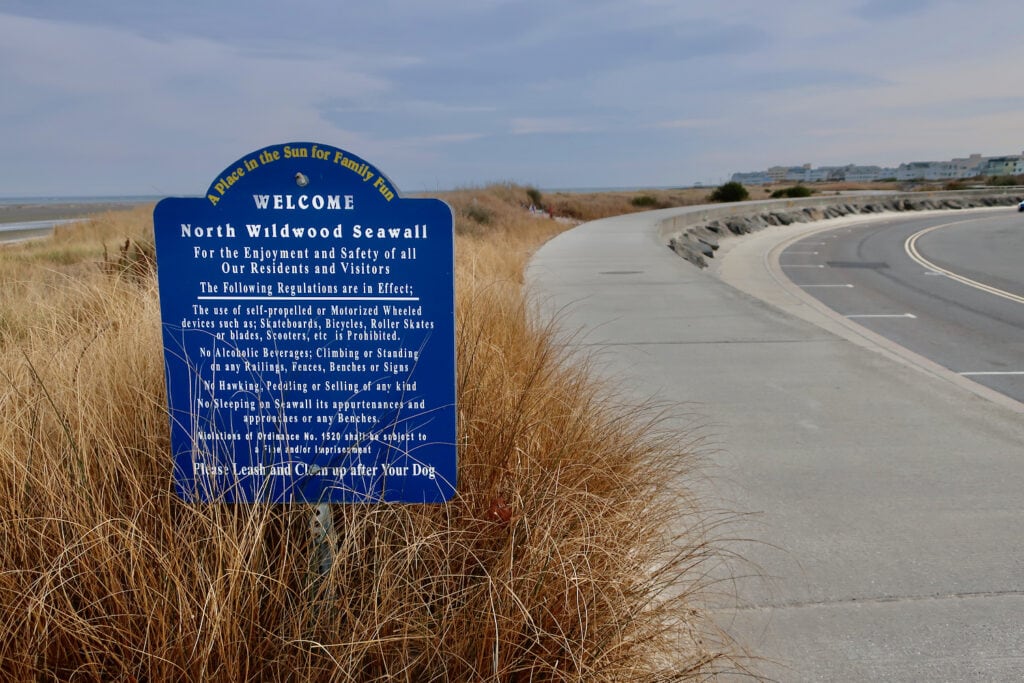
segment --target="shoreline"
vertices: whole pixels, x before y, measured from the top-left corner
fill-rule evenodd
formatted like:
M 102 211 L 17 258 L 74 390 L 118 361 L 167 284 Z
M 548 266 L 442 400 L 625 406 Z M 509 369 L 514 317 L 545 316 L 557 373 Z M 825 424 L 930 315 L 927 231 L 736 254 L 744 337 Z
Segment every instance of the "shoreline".
M 101 202 L 84 202 L 50 203 L 36 203 L 28 202 L 13 204 L 0 204 L 0 225 L 8 223 L 17 223 L 41 220 L 56 220 L 80 218 L 88 217 L 95 214 L 110 211 L 126 210 L 149 203 L 145 201 Z

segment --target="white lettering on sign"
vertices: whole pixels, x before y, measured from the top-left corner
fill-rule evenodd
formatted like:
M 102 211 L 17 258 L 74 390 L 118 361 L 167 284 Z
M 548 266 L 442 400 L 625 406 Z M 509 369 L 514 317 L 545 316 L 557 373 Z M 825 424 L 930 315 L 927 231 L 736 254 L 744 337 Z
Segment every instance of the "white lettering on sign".
M 253 199 L 256 208 L 262 210 L 270 208 L 277 210 L 351 210 L 355 208 L 353 195 L 310 195 L 304 194 L 296 196 L 291 194 L 253 194 Z

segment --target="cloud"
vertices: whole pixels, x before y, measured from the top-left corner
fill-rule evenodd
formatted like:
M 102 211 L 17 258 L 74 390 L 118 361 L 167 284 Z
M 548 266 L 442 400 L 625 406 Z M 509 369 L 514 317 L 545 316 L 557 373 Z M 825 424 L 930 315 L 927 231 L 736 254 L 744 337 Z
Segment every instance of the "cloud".
M 514 135 L 555 134 L 577 134 L 597 131 L 599 129 L 594 124 L 580 119 L 565 117 L 553 117 L 549 118 L 514 118 L 509 122 L 510 132 Z
M 378 95 L 390 89 L 389 81 L 359 67 L 365 60 L 341 52 L 279 53 L 246 50 L 205 39 L 181 37 L 160 41 L 115 29 L 0 15 L 0 76 L 7 92 L 0 108 L 0 126 L 20 131 L 0 144 L 5 156 L 22 159 L 36 174 L 57 177 L 68 173 L 72 161 L 79 167 L 108 165 L 104 172 L 124 182 L 138 180 L 140 159 L 179 167 L 179 179 L 184 168 L 202 169 L 195 185 L 201 187 L 207 173 L 252 148 L 286 139 L 356 137 L 324 120 L 318 113 L 317 103 L 330 97 L 352 100 Z M 167 175 L 154 166 L 152 177 Z
M 864 19 L 874 21 L 910 16 L 927 10 L 937 3 L 933 0 L 869 0 L 855 10 L 854 14 Z
M 1009 0 L 956 3 L 945 0 L 838 0 L 822 3 L 682 3 L 675 0 L 528 0 L 335 2 L 331 0 L 127 3 L 122 0 L 64 3 L 9 0 L 0 16 L 0 127 L 0 191 L 6 193 L 200 191 L 224 164 L 266 144 L 310 139 L 343 147 L 376 163 L 405 187 L 454 186 L 512 177 L 552 186 L 670 184 L 724 177 L 735 170 L 793 163 L 886 163 L 895 157 L 937 157 L 1014 151 L 1020 144 L 1021 103 L 1007 67 L 1024 59 L 1014 22 L 992 20 L 1017 10 Z
M 483 133 L 464 132 L 462 133 L 449 133 L 432 135 L 418 138 L 413 138 L 407 141 L 412 144 L 425 145 L 432 145 L 467 142 L 481 139 L 486 136 Z
M 654 124 L 654 127 L 665 129 L 704 129 L 713 127 L 719 125 L 718 121 L 711 119 L 675 119 L 677 120 L 660 121 Z

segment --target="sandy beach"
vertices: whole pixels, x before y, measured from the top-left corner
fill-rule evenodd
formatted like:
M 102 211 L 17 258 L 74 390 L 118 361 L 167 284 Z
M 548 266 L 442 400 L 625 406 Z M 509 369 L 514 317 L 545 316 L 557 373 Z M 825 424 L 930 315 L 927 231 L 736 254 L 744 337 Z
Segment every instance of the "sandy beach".
M 97 202 L 84 201 L 80 202 L 56 203 L 33 203 L 29 202 L 12 204 L 0 203 L 0 224 L 45 220 L 54 220 L 78 218 L 106 211 L 127 209 L 146 202 L 131 201 L 119 202 Z
M 24 203 L 0 204 L 0 243 L 8 243 L 46 236 L 52 232 L 53 222 L 57 221 L 80 218 L 108 211 L 124 210 L 146 203 L 137 201 L 111 202 L 97 202 L 84 201 L 61 203 Z

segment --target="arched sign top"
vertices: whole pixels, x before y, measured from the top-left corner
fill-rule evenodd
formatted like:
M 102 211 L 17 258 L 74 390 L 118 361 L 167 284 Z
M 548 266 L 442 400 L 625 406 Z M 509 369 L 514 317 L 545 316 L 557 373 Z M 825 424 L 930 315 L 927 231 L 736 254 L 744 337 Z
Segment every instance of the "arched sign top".
M 340 148 L 314 142 L 291 142 L 265 147 L 244 156 L 224 169 L 211 183 L 205 197 L 211 206 L 218 206 L 223 202 L 232 205 L 241 201 L 250 201 L 252 193 L 258 193 L 268 186 L 279 191 L 283 188 L 294 188 L 293 198 L 305 195 L 309 197 L 326 196 L 328 192 L 336 194 L 342 189 L 351 196 L 358 195 L 363 201 L 390 203 L 400 196 L 393 182 L 376 167 L 358 156 Z

